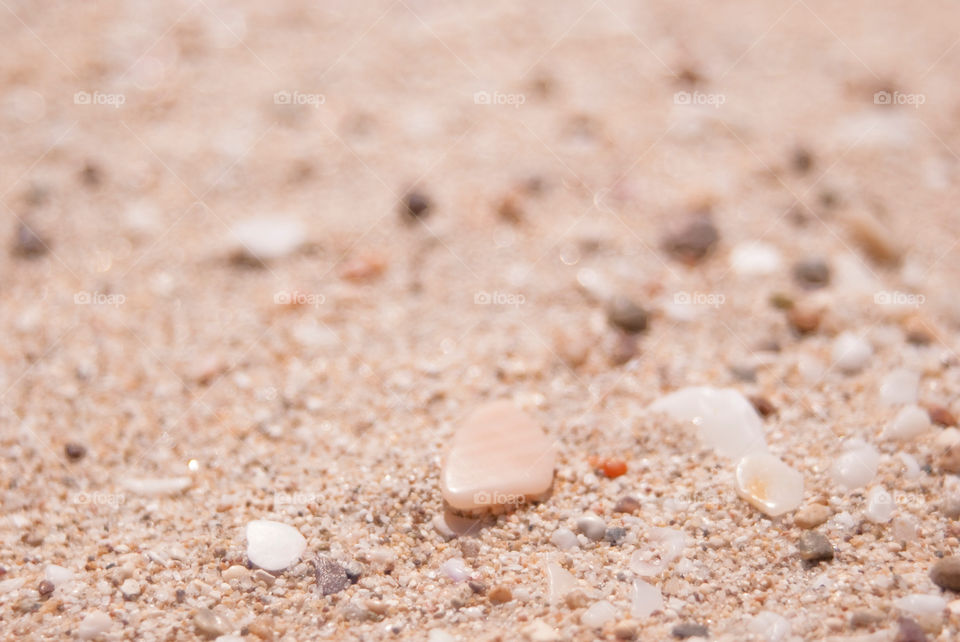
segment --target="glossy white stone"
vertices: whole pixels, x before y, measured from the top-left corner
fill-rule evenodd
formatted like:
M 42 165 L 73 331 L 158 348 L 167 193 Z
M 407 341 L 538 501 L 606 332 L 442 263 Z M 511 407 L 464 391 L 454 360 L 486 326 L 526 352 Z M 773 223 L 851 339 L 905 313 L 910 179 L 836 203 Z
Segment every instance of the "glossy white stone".
M 894 370 L 885 376 L 881 383 L 880 390 L 881 401 L 889 405 L 895 405 L 916 403 L 920 378 L 918 374 L 912 371 L 901 368 Z
M 676 421 L 689 422 L 697 426 L 702 443 L 723 456 L 735 458 L 754 452 L 766 452 L 767 448 L 762 421 L 752 405 L 743 394 L 736 390 L 702 386 L 684 388 L 662 397 L 648 407 L 651 411 L 665 414 Z
M 760 241 L 749 241 L 737 245 L 731 250 L 730 261 L 732 269 L 738 274 L 744 276 L 757 276 L 773 274 L 780 269 L 782 262 L 781 256 L 777 248 L 770 244 Z
M 863 487 L 870 483 L 876 475 L 880 459 L 880 455 L 876 448 L 869 444 L 861 442 L 856 442 L 847 445 L 844 451 L 834 462 L 830 471 L 832 480 L 843 490 L 848 491 Z
M 904 441 L 916 439 L 930 429 L 932 425 L 927 411 L 914 404 L 901 409 L 889 424 L 884 428 L 883 438 Z
M 548 582 L 548 600 L 553 604 L 560 602 L 567 593 L 576 588 L 578 584 L 577 580 L 572 574 L 555 562 L 548 562 L 546 565 L 546 571 Z
M 304 227 L 297 220 L 269 217 L 262 217 L 247 220 L 235 225 L 232 230 L 237 252 L 253 259 L 264 260 L 278 259 L 290 254 L 296 250 L 305 242 L 306 234 Z
M 870 521 L 876 523 L 884 523 L 889 521 L 892 517 L 894 510 L 894 504 L 892 496 L 882 486 L 878 486 L 871 489 L 867 495 L 864 516 Z
M 605 624 L 614 620 L 617 614 L 616 608 L 609 602 L 605 600 L 601 600 L 590 606 L 580 617 L 581 624 L 586 627 L 591 628 L 602 628 Z
M 648 617 L 656 611 L 663 609 L 664 603 L 660 589 L 640 579 L 635 579 L 632 585 L 631 594 L 631 609 L 630 613 L 633 618 L 644 619 Z
M 507 401 L 495 401 L 477 408 L 463 423 L 456 432 L 444 463 L 441 478 L 442 496 L 452 508 L 463 510 L 472 510 L 505 505 L 515 505 L 541 497 L 550 489 L 553 480 L 556 452 L 553 442 L 532 418 Z
M 749 455 L 741 459 L 737 466 L 735 474 L 735 484 L 738 495 L 759 510 L 769 516 L 778 516 L 797 508 L 803 500 L 803 476 L 774 456 L 763 453 Z
M 287 568 L 299 560 L 306 546 L 306 540 L 295 527 L 279 522 L 266 520 L 253 520 L 246 525 L 247 555 L 251 563 L 267 571 L 279 571 Z
M 832 364 L 838 370 L 847 374 L 854 374 L 866 366 L 873 353 L 870 343 L 858 335 L 848 331 L 841 334 L 835 339 L 831 350 Z

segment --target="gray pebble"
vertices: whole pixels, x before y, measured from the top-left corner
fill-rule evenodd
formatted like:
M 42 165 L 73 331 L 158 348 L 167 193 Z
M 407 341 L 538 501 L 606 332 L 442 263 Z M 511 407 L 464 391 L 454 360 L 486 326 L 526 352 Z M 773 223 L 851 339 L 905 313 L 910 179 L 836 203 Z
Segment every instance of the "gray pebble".
M 609 324 L 615 326 L 628 333 L 638 333 L 643 331 L 647 328 L 648 320 L 648 313 L 645 309 L 626 297 L 618 296 L 613 299 L 609 305 L 607 311 Z
M 675 638 L 684 639 L 692 637 L 700 637 L 705 638 L 709 637 L 709 631 L 707 627 L 703 625 L 695 623 L 682 623 L 677 625 L 672 629 L 671 633 Z
M 315 571 L 317 584 L 322 595 L 329 595 L 337 593 L 343 590 L 350 584 L 350 580 L 344 567 L 335 561 L 323 555 L 318 555 L 315 561 Z
M 831 273 L 829 266 L 824 259 L 816 257 L 802 259 L 793 265 L 793 275 L 794 279 L 798 284 L 807 289 L 815 289 L 825 287 L 830 283 Z
M 619 527 L 606 528 L 604 539 L 609 543 L 613 545 L 619 545 L 626 535 L 626 529 Z
M 816 562 L 828 560 L 832 560 L 834 556 L 834 549 L 827 537 L 820 533 L 813 531 L 806 531 L 799 539 L 797 545 L 797 549 L 800 556 L 803 560 L 811 562 Z
M 930 572 L 930 578 L 936 585 L 942 588 L 960 592 L 960 557 L 956 556 L 948 556 L 939 560 L 932 568 Z

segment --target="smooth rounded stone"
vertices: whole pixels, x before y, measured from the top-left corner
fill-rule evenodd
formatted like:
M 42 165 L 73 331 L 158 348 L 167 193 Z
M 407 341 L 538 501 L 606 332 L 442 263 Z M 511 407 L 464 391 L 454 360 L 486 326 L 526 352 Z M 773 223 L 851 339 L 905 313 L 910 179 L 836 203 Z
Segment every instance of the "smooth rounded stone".
M 463 560 L 458 558 L 452 558 L 445 561 L 440 567 L 441 573 L 453 582 L 457 583 L 469 580 L 470 574 Z
M 280 571 L 287 568 L 299 560 L 306 547 L 306 541 L 296 528 L 279 522 L 267 520 L 253 520 L 246 525 L 247 555 L 251 563 L 267 571 Z
M 581 624 L 586 627 L 598 629 L 615 620 L 617 615 L 616 608 L 609 602 L 604 599 L 593 604 L 585 611 L 581 614 L 580 619 Z
M 234 565 L 223 571 L 221 576 L 224 580 L 229 581 L 243 579 L 249 575 L 249 571 L 245 566 L 239 565 Z
M 947 608 L 947 603 L 945 599 L 938 595 L 916 594 L 911 594 L 893 601 L 894 606 L 904 612 L 917 616 L 925 616 L 941 614 Z
M 737 466 L 735 476 L 735 484 L 738 495 L 766 515 L 775 517 L 795 509 L 803 502 L 803 476 L 771 454 L 762 453 L 749 455 L 741 459 Z
M 578 587 L 578 581 L 571 573 L 555 562 L 548 562 L 546 565 L 546 571 L 548 583 L 548 598 L 551 604 L 556 604 L 562 601 L 566 594 Z
M 932 426 L 928 412 L 916 405 L 910 405 L 901 409 L 894 418 L 885 428 L 883 432 L 883 438 L 903 441 L 915 439 L 929 430 Z
M 921 475 L 922 471 L 918 462 L 911 454 L 905 452 L 897 453 L 897 457 L 901 462 L 903 466 L 903 477 L 910 481 L 918 479 Z
M 512 591 L 505 585 L 496 585 L 487 594 L 488 601 L 494 604 L 503 604 L 512 600 L 513 596 Z
M 233 629 L 233 625 L 224 617 L 208 608 L 200 608 L 193 614 L 193 623 L 196 630 L 199 635 L 209 638 L 216 638 L 227 634 Z
M 607 314 L 609 323 L 614 326 L 628 333 L 636 333 L 643 332 L 647 327 L 649 314 L 645 309 L 628 298 L 621 296 L 616 296 L 608 305 Z
M 456 432 L 442 470 L 442 495 L 450 506 L 459 510 L 475 510 L 504 505 L 515 505 L 542 497 L 551 487 L 553 480 L 556 452 L 554 443 L 534 420 L 508 401 L 495 401 L 480 406 L 463 423 Z
M 868 492 L 866 500 L 867 504 L 864 513 L 865 518 L 874 523 L 886 523 L 892 518 L 895 506 L 891 495 L 881 485 L 873 488 Z
M 613 509 L 614 513 L 621 513 L 634 514 L 640 511 L 642 507 L 641 503 L 635 498 L 631 496 L 624 496 L 618 500 Z
M 957 426 L 957 419 L 949 409 L 943 406 L 937 405 L 928 406 L 928 413 L 932 422 L 940 426 L 947 427 L 953 427 Z
M 791 626 L 788 620 L 782 616 L 771 611 L 764 611 L 754 616 L 748 626 L 748 631 L 753 634 L 768 642 L 779 642 L 788 638 L 791 631 Z
M 614 636 L 617 640 L 636 640 L 639 624 L 635 620 L 627 619 L 616 623 L 613 630 Z
M 704 625 L 693 623 L 682 623 L 673 627 L 671 631 L 672 636 L 679 639 L 686 639 L 692 637 L 709 638 L 709 629 Z
M 577 526 L 578 530 L 592 540 L 597 541 L 603 539 L 606 531 L 606 523 L 600 518 L 594 515 L 585 515 L 577 520 Z
M 127 490 L 137 495 L 150 496 L 155 496 L 174 495 L 179 493 L 190 487 L 192 483 L 191 478 L 186 476 L 168 478 L 128 478 L 121 480 L 120 484 Z
M 931 569 L 929 574 L 932 581 L 939 587 L 960 593 L 960 556 L 947 556 L 937 561 Z
M 848 331 L 841 334 L 834 340 L 831 351 L 831 358 L 834 367 L 846 374 L 854 374 L 864 368 L 868 363 L 873 354 L 873 350 L 869 342 L 854 333 Z
M 646 618 L 656 611 L 664 609 L 664 602 L 660 589 L 640 579 L 635 579 L 632 584 L 631 593 L 631 617 L 642 619 Z
M 719 239 L 719 232 L 713 223 L 711 217 L 704 213 L 698 213 L 688 218 L 681 227 L 667 235 L 663 241 L 663 248 L 675 258 L 687 264 L 692 265 L 706 258 L 712 251 Z
M 888 405 L 914 404 L 917 400 L 920 378 L 917 373 L 904 369 L 896 369 L 885 376 L 881 383 L 880 390 L 881 401 Z
M 848 491 L 863 487 L 870 483 L 876 476 L 881 454 L 872 445 L 862 444 L 848 449 L 836 459 L 830 471 L 831 477 L 835 484 Z
M 829 265 L 823 258 L 817 257 L 809 257 L 801 260 L 794 264 L 793 269 L 793 279 L 802 287 L 808 289 L 815 289 L 824 287 L 830 284 L 831 273 Z
M 734 272 L 742 276 L 761 276 L 773 274 L 780 270 L 782 262 L 780 252 L 773 245 L 760 241 L 751 241 L 738 244 L 730 252 L 730 265 Z
M 125 600 L 132 600 L 139 596 L 142 590 L 139 582 L 132 578 L 128 578 L 120 585 L 120 591 Z
M 457 515 L 449 511 L 444 511 L 436 515 L 432 520 L 432 524 L 437 531 L 447 540 L 466 535 L 477 531 L 480 519 L 472 518 Z
M 687 545 L 687 537 L 683 531 L 667 528 L 654 527 L 649 530 L 647 537 L 653 547 L 637 549 L 631 557 L 630 569 L 642 577 L 654 577 L 666 570 L 670 564 L 681 557 Z
M 824 504 L 814 503 L 805 506 L 799 509 L 794 516 L 794 524 L 803 529 L 812 529 L 821 525 L 827 521 L 831 514 L 830 508 Z
M 340 592 L 350 585 L 350 579 L 344 566 L 329 557 L 322 555 L 317 555 L 314 564 L 316 582 L 319 590 L 322 595 L 331 595 Z
M 44 568 L 44 578 L 56 587 L 58 587 L 74 579 L 74 572 L 71 570 L 59 565 L 49 564 Z
M 898 619 L 898 627 L 897 634 L 893 642 L 927 642 L 927 636 L 922 626 L 917 622 L 909 618 L 902 617 Z
M 812 531 L 807 531 L 800 536 L 797 545 L 798 554 L 804 561 L 813 562 L 832 560 L 834 556 L 834 550 L 832 545 L 825 535 Z
M 649 406 L 650 411 L 665 414 L 676 421 L 693 423 L 698 429 L 701 441 L 721 455 L 736 459 L 750 452 L 767 452 L 762 420 L 748 399 L 737 390 L 702 386 L 684 388 L 662 397 Z
M 579 546 L 579 543 L 575 534 L 571 530 L 564 528 L 559 528 L 553 532 L 550 539 L 551 543 L 562 550 L 567 550 L 575 548 Z
M 235 245 L 235 256 L 243 260 L 265 261 L 282 258 L 291 254 L 301 247 L 306 239 L 306 232 L 302 224 L 295 220 L 263 217 L 245 220 L 232 228 Z
M 86 640 L 93 639 L 106 633 L 111 629 L 113 622 L 109 615 L 102 612 L 96 611 L 86 615 L 78 626 L 75 632 L 78 638 Z
M 944 429 L 938 433 L 934 440 L 934 451 L 936 454 L 936 464 L 938 468 L 949 473 L 960 474 L 960 430 L 951 427 Z

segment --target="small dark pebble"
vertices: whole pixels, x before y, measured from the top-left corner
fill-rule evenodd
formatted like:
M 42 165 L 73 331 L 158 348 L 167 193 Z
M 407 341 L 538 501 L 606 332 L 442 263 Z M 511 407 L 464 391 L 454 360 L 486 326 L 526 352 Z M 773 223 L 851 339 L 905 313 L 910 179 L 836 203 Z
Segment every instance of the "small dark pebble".
M 666 237 L 663 242 L 664 249 L 676 259 L 691 265 L 698 263 L 710 254 L 719 239 L 719 233 L 708 214 L 698 214 L 688 221 L 684 227 Z
M 175 597 L 177 604 L 181 604 L 185 601 L 186 597 L 186 591 L 183 589 L 177 589 L 175 593 Z
M 92 162 L 88 161 L 81 170 L 80 177 L 83 184 L 92 187 L 97 187 L 102 181 L 102 173 L 99 167 Z
M 816 257 L 799 260 L 793 267 L 793 276 L 795 281 L 802 287 L 809 289 L 816 289 L 824 287 L 829 284 L 831 276 L 831 272 L 828 264 L 822 258 Z
M 424 193 L 414 190 L 410 190 L 403 198 L 401 208 L 401 213 L 409 220 L 413 220 L 424 217 L 429 214 L 432 204 L 429 198 Z
M 318 587 L 323 595 L 329 595 L 337 593 L 345 589 L 351 583 L 344 567 L 335 561 L 323 555 L 318 555 L 314 563 L 316 579 Z
M 70 442 L 65 445 L 64 449 L 65 453 L 69 460 L 73 461 L 77 461 L 81 459 L 86 455 L 87 451 L 86 447 L 84 445 L 74 442 Z
M 51 581 L 47 580 L 42 580 L 39 584 L 38 591 L 41 596 L 46 596 L 51 594 L 55 590 L 55 586 Z
M 703 625 L 694 623 L 684 623 L 677 625 L 672 629 L 671 633 L 675 638 L 682 639 L 693 637 L 700 637 L 705 638 L 709 637 L 709 631 L 707 627 Z
M 607 310 L 608 320 L 610 324 L 628 333 L 638 333 L 643 331 L 647 328 L 648 320 L 648 313 L 644 308 L 627 298 L 622 297 L 615 297 L 611 302 Z
M 618 513 L 626 513 L 630 514 L 637 513 L 641 508 L 640 502 L 635 498 L 631 496 L 624 496 L 618 500 L 613 510 Z
M 35 258 L 46 254 L 48 250 L 48 243 L 36 232 L 28 224 L 21 222 L 17 227 L 16 233 L 13 246 L 13 252 L 15 255 L 27 258 Z
M 777 412 L 776 406 L 765 397 L 753 395 L 749 397 L 749 400 L 759 414 L 763 417 L 767 417 Z
M 756 369 L 750 365 L 744 364 L 735 364 L 730 366 L 730 372 L 736 379 L 743 382 L 752 383 L 756 381 L 757 376 Z
M 939 587 L 950 590 L 960 592 L 960 557 L 956 556 L 946 556 L 939 560 L 932 568 L 930 572 L 930 578 Z
M 362 575 L 362 567 L 360 563 L 355 561 L 351 561 L 344 565 L 344 571 L 348 579 L 352 583 L 356 583 Z
M 609 543 L 613 545 L 619 545 L 626 535 L 626 529 L 619 527 L 611 527 L 606 529 L 604 536 L 604 539 Z
M 948 409 L 942 406 L 935 405 L 928 407 L 928 414 L 931 421 L 936 424 L 946 427 L 952 427 L 957 425 L 957 419 Z
M 797 545 L 797 549 L 800 556 L 803 560 L 810 562 L 817 562 L 821 561 L 832 560 L 834 556 L 834 549 L 827 537 L 820 533 L 813 531 L 806 531 L 799 539 Z
M 794 150 L 791 161 L 792 169 L 801 175 L 809 171 L 813 165 L 813 155 L 806 149 L 801 147 Z
M 770 295 L 769 300 L 771 306 L 778 309 L 787 310 L 793 307 L 794 303 L 793 299 L 787 294 L 779 292 L 775 292 Z
M 898 621 L 898 630 L 893 642 L 926 642 L 927 638 L 925 633 L 920 625 L 915 621 L 909 618 L 901 617 Z
M 820 310 L 810 305 L 795 305 L 786 312 L 787 320 L 791 327 L 797 334 L 802 335 L 813 333 L 819 328 L 821 321 L 821 314 Z
M 486 593 L 487 588 L 486 585 L 481 582 L 473 580 L 468 581 L 468 586 L 474 594 L 482 595 Z

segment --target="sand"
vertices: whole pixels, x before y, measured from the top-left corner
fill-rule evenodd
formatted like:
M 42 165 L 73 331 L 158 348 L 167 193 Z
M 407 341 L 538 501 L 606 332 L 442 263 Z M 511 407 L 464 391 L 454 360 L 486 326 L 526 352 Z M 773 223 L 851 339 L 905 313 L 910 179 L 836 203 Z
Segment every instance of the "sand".
M 650 582 L 662 592 L 664 608 L 634 622 L 640 639 L 665 640 L 678 623 L 703 623 L 714 639 L 749 640 L 758 615 L 773 611 L 790 623 L 786 639 L 893 639 L 907 594 L 942 595 L 927 575 L 937 558 L 960 550 L 960 529 L 944 507 L 956 478 L 938 467 L 938 428 L 905 443 L 879 439 L 898 409 L 881 399 L 881 379 L 899 367 L 921 374 L 918 402 L 959 410 L 957 274 L 959 8 L 953 3 L 633 3 L 606 0 L 522 8 L 509 3 L 382 2 L 330 8 L 304 3 L 101 3 L 56 8 L 16 2 L 0 5 L 0 202 L 11 251 L 3 252 L 0 294 L 0 507 L 0 638 L 62 639 L 78 635 L 82 618 L 104 613 L 105 639 L 192 639 L 223 617 L 222 632 L 257 639 L 457 639 L 613 639 L 617 623 L 630 618 L 631 555 L 649 549 L 654 527 L 679 529 L 689 537 L 683 556 Z M 799 559 L 793 514 L 770 520 L 735 495 L 732 461 L 700 446 L 690 431 L 645 410 L 656 398 L 688 384 L 730 387 L 768 400 L 777 410 L 763 421 L 770 451 L 804 475 L 806 504 L 824 502 L 832 517 L 818 528 L 835 546 L 835 559 L 812 566 Z M 468 534 L 448 539 L 439 484 L 441 465 L 453 431 L 477 404 L 507 398 L 533 416 L 558 443 L 558 467 L 549 498 L 466 526 Z M 276 575 L 248 567 L 244 526 L 259 518 L 291 524 L 308 540 L 304 560 Z M 303 243 L 264 262 L 237 262 L 234 228 L 250 218 L 300 223 Z M 689 266 L 664 251 L 661 240 L 691 213 L 709 209 L 721 239 L 706 259 Z M 865 488 L 842 492 L 828 474 L 848 437 L 873 442 L 882 453 L 878 474 Z M 587 540 L 561 551 L 550 538 L 589 511 L 628 534 L 619 545 Z M 603 305 L 610 295 L 630 296 L 651 311 L 635 346 L 608 325 Z M 363 571 L 354 585 L 327 597 L 318 592 L 311 560 L 318 552 Z M 866 338 L 874 350 L 864 369 L 851 375 L 831 367 L 831 345 L 844 330 Z M 747 275 L 733 268 L 734 248 L 755 240 L 771 245 L 781 262 L 767 275 Z M 585 597 L 550 604 L 545 568 L 553 560 L 576 576 Z M 832 266 L 829 286 L 806 291 L 791 276 L 794 261 L 821 256 Z M 933 640 L 960 636 L 960 615 L 950 608 L 916 619 Z M 867 492 L 876 486 L 895 496 L 895 517 L 879 525 L 863 519 Z M 770 297 L 816 310 L 816 330 L 800 337 Z M 433 207 L 417 221 L 404 220 L 398 204 L 411 186 L 429 196 Z M 615 621 L 591 630 L 580 617 L 601 599 L 614 606 Z M 587 462 L 591 456 L 624 458 L 628 473 L 608 480 Z M 74 578 L 39 594 L 49 564 L 68 568 Z M 440 567 L 461 557 L 474 585 L 449 579 Z M 637 515 L 614 514 L 612 508 L 626 494 L 641 502 Z M 23 221 L 42 239 L 13 248 Z M 68 443 L 83 444 L 84 457 L 66 457 Z

